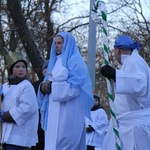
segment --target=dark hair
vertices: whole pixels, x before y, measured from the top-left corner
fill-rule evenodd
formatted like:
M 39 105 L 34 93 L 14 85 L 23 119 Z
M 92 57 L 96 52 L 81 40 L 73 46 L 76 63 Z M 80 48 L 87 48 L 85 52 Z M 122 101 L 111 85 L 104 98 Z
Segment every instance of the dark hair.
M 98 98 L 96 99 L 100 100 L 100 97 L 96 95 L 94 95 L 94 98 Z

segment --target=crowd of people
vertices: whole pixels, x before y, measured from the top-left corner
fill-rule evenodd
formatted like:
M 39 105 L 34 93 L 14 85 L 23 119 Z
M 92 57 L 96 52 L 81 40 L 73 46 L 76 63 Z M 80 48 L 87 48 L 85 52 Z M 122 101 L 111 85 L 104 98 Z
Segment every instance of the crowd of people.
M 108 121 L 107 115 L 100 102 L 100 96 L 92 94 L 92 86 L 87 67 L 77 46 L 75 38 L 68 32 L 59 32 L 54 38 L 51 48 L 50 55 L 50 59 L 43 64 L 42 70 L 43 78 L 33 84 L 29 81 L 27 73 L 27 63 L 25 59 L 14 55 L 12 61 L 9 66 L 9 77 L 7 82 L 2 85 L 2 91 L 0 91 L 2 98 L 2 108 L 0 114 L 0 121 L 2 124 L 2 137 L 1 142 L 3 150 L 26 150 L 29 148 L 32 150 L 94 150 L 99 147 L 103 150 L 117 150 L 115 135 L 113 131 L 113 127 L 112 120 Z M 114 81 L 114 94 L 115 92 L 114 103 L 116 116 L 121 143 L 122 150 L 149 150 L 150 146 L 150 113 L 150 95 L 149 91 L 150 85 L 150 74 L 149 67 L 145 60 L 140 56 L 138 52 L 141 48 L 140 44 L 129 37 L 124 35 L 116 37 L 114 48 L 115 57 L 122 66 L 121 69 L 116 69 L 108 65 L 103 66 L 100 71 L 103 76 Z M 109 123 L 108 132 L 105 131 Z

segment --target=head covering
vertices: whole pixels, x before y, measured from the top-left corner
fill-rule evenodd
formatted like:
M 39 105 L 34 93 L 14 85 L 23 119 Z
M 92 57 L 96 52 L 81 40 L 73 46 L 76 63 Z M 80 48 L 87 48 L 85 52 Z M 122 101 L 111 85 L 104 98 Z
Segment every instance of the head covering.
M 27 70 L 26 54 L 25 56 L 25 53 L 23 51 L 19 51 L 17 48 L 13 53 L 12 51 L 8 51 L 6 48 L 4 51 L 4 55 L 6 59 L 6 63 L 9 70 L 10 76 L 13 72 L 13 68 L 16 63 L 20 62 L 20 61 L 24 63 Z
M 91 80 L 90 79 L 88 70 L 86 65 L 80 53 L 76 43 L 75 39 L 70 33 L 66 32 L 60 32 L 55 36 L 60 36 L 62 37 L 64 41 L 62 49 L 62 65 L 69 70 L 69 73 L 67 81 L 72 87 L 76 88 L 80 88 L 82 90 L 81 97 L 83 98 L 80 98 L 84 101 L 85 107 L 85 114 L 89 119 L 90 117 L 90 111 L 94 104 L 94 100 L 92 90 Z M 56 61 L 56 56 L 55 41 L 55 37 L 51 48 L 50 60 L 48 66 L 46 75 L 44 79 L 46 81 L 48 78 L 48 72 L 52 72 L 53 69 Z M 46 118 L 47 116 L 46 110 L 47 104 L 41 104 L 39 102 L 39 106 L 41 105 L 42 109 L 41 110 L 41 118 L 42 128 L 46 128 L 47 126 Z M 41 97 L 42 98 L 40 94 L 38 96 L 40 101 Z M 49 97 L 45 96 L 47 100 L 46 100 L 48 104 L 48 98 Z M 44 98 L 44 100 L 43 103 L 45 100 Z
M 133 40 L 128 36 L 123 35 L 118 37 L 117 37 L 115 41 L 114 48 L 116 49 L 117 48 L 125 50 L 132 50 L 137 49 L 137 50 L 141 49 L 141 44 Z
M 62 49 L 62 65 L 69 70 L 69 77 L 67 81 L 69 83 L 74 87 L 77 88 L 81 88 L 87 95 L 87 97 L 93 98 L 93 96 L 91 88 L 91 81 L 90 79 L 88 70 L 86 64 L 83 59 L 80 53 L 78 48 L 74 37 L 68 32 L 60 32 L 55 36 L 60 36 L 62 37 L 64 41 Z M 56 54 L 55 43 L 55 39 L 54 39 L 51 50 L 49 66 L 48 67 L 48 72 L 52 72 L 53 69 L 56 61 Z M 47 79 L 47 74 L 46 77 Z M 93 106 L 93 101 L 92 104 Z M 90 103 L 89 104 L 90 106 Z
M 97 95 L 92 96 L 94 97 L 94 100 L 95 98 L 98 102 L 99 103 L 95 103 L 95 104 L 91 110 L 92 111 L 94 111 L 100 108 L 101 108 L 100 103 L 100 97 Z
M 42 68 L 42 70 L 46 68 L 47 68 L 49 61 L 50 60 L 46 60 L 43 65 Z
M 10 74 L 13 74 L 13 69 L 16 63 L 17 64 L 19 62 L 23 62 L 27 70 L 27 62 L 24 60 L 18 60 L 12 64 L 9 69 Z

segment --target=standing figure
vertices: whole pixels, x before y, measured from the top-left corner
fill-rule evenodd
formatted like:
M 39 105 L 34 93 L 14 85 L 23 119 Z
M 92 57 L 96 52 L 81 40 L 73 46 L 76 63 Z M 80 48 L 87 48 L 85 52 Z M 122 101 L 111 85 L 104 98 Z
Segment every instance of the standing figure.
M 43 80 L 45 76 L 47 68 L 49 61 L 50 60 L 46 60 L 43 65 L 42 68 L 42 78 L 37 81 L 33 83 L 33 86 L 37 95 L 38 92 L 38 89 L 39 85 Z
M 116 114 L 116 118 L 118 123 L 119 128 L 118 129 L 121 141 L 122 146 L 122 150 L 150 150 L 150 70 L 148 65 L 143 58 L 139 55 L 138 50 L 142 47 L 139 43 L 135 41 L 128 36 L 118 36 L 115 42 L 114 46 L 115 52 L 115 57 L 122 66 L 120 70 L 112 68 L 110 65 L 106 65 L 101 68 L 101 72 L 103 76 L 115 81 L 115 91 L 114 106 Z M 111 147 L 111 150 L 116 150 L 115 145 L 115 141 L 114 134 L 112 130 L 111 122 L 107 133 L 103 150 L 107 150 Z
M 44 131 L 41 127 L 40 118 L 41 118 L 40 111 L 39 109 L 39 118 L 38 133 L 38 142 L 35 147 L 34 145 L 31 149 L 32 150 L 44 150 Z M 49 61 L 50 60 L 46 60 L 43 65 L 42 68 L 42 74 L 43 78 L 33 83 L 34 88 L 37 95 L 39 85 L 43 80 L 45 76 L 47 68 Z
M 38 105 L 35 92 L 33 87 L 31 83 L 28 81 L 27 76 L 27 63 L 26 61 L 22 59 L 18 59 L 18 57 L 14 52 L 12 62 L 10 59 L 11 64 L 9 69 L 10 73 L 11 76 L 8 78 L 8 82 L 4 83 L 3 86 L 3 91 L 2 110 L 1 114 L 2 128 L 2 139 L 1 141 L 3 145 L 3 150 L 23 150 L 37 144 L 38 139 L 37 135 L 38 121 Z
M 108 120 L 107 115 L 105 111 L 101 106 L 100 108 L 100 97 L 96 95 L 94 95 L 95 103 L 92 109 L 91 110 L 91 119 L 93 120 L 91 120 L 86 117 L 85 116 L 86 133 L 86 140 L 87 150 L 94 150 L 96 148 L 102 148 L 102 145 L 105 134 L 106 128 L 108 125 Z
M 45 150 L 86 150 L 85 131 L 85 122 L 84 115 L 90 117 L 90 110 L 93 106 L 94 102 L 91 83 L 87 67 L 79 51 L 74 37 L 70 33 L 66 32 L 59 32 L 55 37 L 51 48 L 50 61 L 47 69 L 46 76 L 43 83 L 41 83 L 38 94 L 38 100 L 40 108 L 41 114 L 41 119 L 42 127 L 45 131 Z

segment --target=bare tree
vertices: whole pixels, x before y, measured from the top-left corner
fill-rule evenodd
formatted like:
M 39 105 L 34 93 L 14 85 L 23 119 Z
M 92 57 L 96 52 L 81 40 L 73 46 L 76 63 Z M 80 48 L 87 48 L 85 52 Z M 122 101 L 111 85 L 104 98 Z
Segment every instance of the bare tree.
M 38 75 L 40 76 L 41 69 L 41 65 L 43 61 L 44 61 L 42 56 L 37 46 L 29 29 L 27 25 L 26 24 L 25 18 L 24 18 L 21 7 L 20 2 L 19 0 L 14 0 L 12 4 L 12 2 L 11 0 L 7 0 L 7 5 L 10 15 L 12 18 L 14 22 L 15 28 L 16 28 L 21 40 L 23 45 L 26 50 L 28 56 L 33 66 L 33 68 Z
M 50 54 L 50 48 L 54 37 L 57 32 L 62 31 L 67 31 L 72 32 L 75 36 L 77 40 L 79 48 L 81 52 L 84 56 L 85 62 L 88 49 L 88 33 L 89 15 L 91 10 L 85 11 L 85 6 L 90 3 L 86 0 L 82 0 L 84 5 L 82 6 L 83 10 L 78 15 L 74 15 L 74 11 L 69 15 L 69 10 L 71 7 L 68 0 L 12 0 L 7 0 L 7 3 L 5 0 L 1 0 L 1 10 L 0 37 L 0 55 L 2 55 L 2 50 L 7 49 L 13 52 L 16 48 L 25 50 L 32 65 L 33 70 L 41 77 L 41 66 L 45 59 L 49 59 Z M 150 8 L 150 7 L 147 7 L 149 3 L 143 0 L 120 0 L 122 1 L 114 0 L 108 0 L 106 4 L 107 9 L 108 27 L 109 49 L 109 56 L 111 65 L 118 68 L 119 64 L 115 61 L 113 52 L 112 50 L 114 41 L 117 35 L 126 34 L 139 41 L 143 45 L 143 49 L 140 54 L 144 57 L 147 62 L 150 62 L 150 53 L 149 55 L 150 45 L 149 41 L 150 39 L 150 19 L 145 12 L 146 8 L 148 13 Z M 97 41 L 96 68 L 96 89 L 97 93 L 100 93 L 101 97 L 104 101 L 104 105 L 108 105 L 107 96 L 107 89 L 105 79 L 101 76 L 100 69 L 103 63 L 103 45 L 102 41 L 103 39 L 101 27 L 99 24 L 97 27 L 97 33 L 96 37 Z M 77 11 L 79 6 L 75 1 L 75 7 Z
M 17 47 L 17 49 L 24 49 L 26 52 L 30 62 L 31 62 L 33 70 L 37 73 L 38 77 L 41 77 L 41 65 L 43 64 L 44 60 L 44 59 L 48 59 L 50 54 L 50 49 L 53 39 L 54 35 L 61 30 L 70 31 L 68 32 L 74 31 L 78 28 L 80 28 L 83 26 L 87 25 L 89 23 L 85 23 L 77 21 L 76 23 L 71 23 L 75 20 L 79 20 L 79 18 L 88 18 L 88 16 L 76 17 L 73 18 L 58 24 L 56 23 L 55 23 L 53 14 L 56 13 L 61 13 L 60 9 L 61 5 L 64 1 L 65 0 L 38 0 L 40 1 L 32 0 L 23 0 L 25 1 L 15 0 L 13 1 L 7 0 L 7 4 L 4 0 L 3 3 L 3 8 L 5 15 L 5 19 L 1 19 L 1 23 L 3 20 L 3 27 L 4 27 L 1 31 L 2 36 L 0 37 L 4 37 L 1 43 L 3 43 L 2 48 L 4 50 L 6 49 L 10 51 L 15 51 Z

